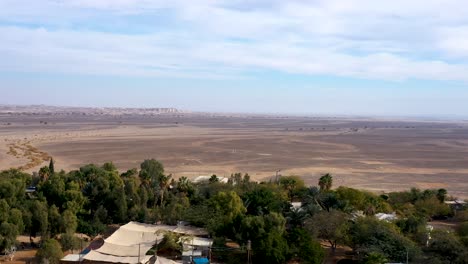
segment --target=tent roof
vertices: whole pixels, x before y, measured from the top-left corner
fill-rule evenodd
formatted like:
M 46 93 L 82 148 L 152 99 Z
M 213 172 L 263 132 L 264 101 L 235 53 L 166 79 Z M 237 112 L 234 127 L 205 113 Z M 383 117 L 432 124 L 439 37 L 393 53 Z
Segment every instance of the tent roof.
M 84 257 L 85 260 L 99 262 L 120 263 L 131 264 L 146 263 L 150 260 L 152 256 L 142 255 L 139 259 L 138 256 L 116 256 L 103 254 L 96 251 L 92 251 Z
M 61 259 L 61 261 L 68 262 L 80 262 L 82 259 L 84 255 L 78 254 L 70 254 L 66 256 Z
M 139 258 L 141 263 L 147 263 L 152 256 L 146 256 L 146 254 L 152 247 L 155 244 L 163 239 L 163 232 L 168 231 L 191 236 L 201 234 L 207 234 L 206 230 L 189 226 L 177 226 L 155 225 L 143 224 L 135 222 L 131 222 L 123 226 L 122 226 L 109 237 L 110 238 L 105 239 L 104 243 L 100 248 L 93 250 L 83 257 L 85 260 L 99 262 L 120 263 L 137 264 Z M 202 246 L 210 244 L 211 246 L 212 240 L 194 237 L 194 245 Z M 169 262 L 160 262 L 164 264 Z

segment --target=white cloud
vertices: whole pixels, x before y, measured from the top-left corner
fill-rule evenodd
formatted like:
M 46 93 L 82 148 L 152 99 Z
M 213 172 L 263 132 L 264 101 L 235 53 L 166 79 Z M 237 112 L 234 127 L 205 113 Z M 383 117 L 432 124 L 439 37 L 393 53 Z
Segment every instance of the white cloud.
M 445 28 L 441 28 L 439 31 L 440 36 L 438 46 L 442 51 L 453 58 L 461 58 L 468 59 L 468 26 L 461 26 L 459 27 Z
M 0 55 L 8 60 L 0 60 L 0 68 L 21 71 L 69 72 L 87 74 L 106 74 L 160 76 L 181 76 L 207 78 L 219 78 L 240 77 L 246 72 L 265 69 L 312 75 L 321 74 L 371 79 L 402 80 L 411 78 L 435 80 L 449 80 L 468 81 L 468 2 L 455 0 L 413 1 L 398 0 L 389 2 L 366 0 L 343 1 L 339 0 L 293 1 L 217 1 L 213 0 L 193 1 L 107 0 L 47 0 L 41 1 L 5 0 L 0 2 L 0 21 L 8 22 L 10 26 L 0 26 L 0 33 L 3 37 L 0 46 Z M 139 35 L 107 25 L 105 32 L 91 27 L 100 28 L 109 17 L 127 24 L 137 26 L 143 23 L 153 31 Z M 136 21 L 135 14 L 153 19 L 145 22 Z

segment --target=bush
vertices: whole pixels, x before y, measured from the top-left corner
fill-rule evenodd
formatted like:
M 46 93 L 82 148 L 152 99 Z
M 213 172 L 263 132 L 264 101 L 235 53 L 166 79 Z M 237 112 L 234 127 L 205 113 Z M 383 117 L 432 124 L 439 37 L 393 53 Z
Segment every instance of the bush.
M 60 242 L 63 251 L 73 250 L 76 249 L 80 249 L 81 247 L 81 240 L 77 237 L 70 233 L 66 233 L 61 235 Z
M 457 230 L 459 235 L 459 236 L 463 237 L 464 236 L 468 236 L 468 221 L 466 222 L 465 222 L 461 224 L 460 225 Z
M 59 264 L 60 260 L 63 256 L 63 251 L 62 253 L 61 247 L 58 241 L 54 239 L 48 239 L 43 242 L 41 246 L 36 255 L 38 259 L 39 263 Z

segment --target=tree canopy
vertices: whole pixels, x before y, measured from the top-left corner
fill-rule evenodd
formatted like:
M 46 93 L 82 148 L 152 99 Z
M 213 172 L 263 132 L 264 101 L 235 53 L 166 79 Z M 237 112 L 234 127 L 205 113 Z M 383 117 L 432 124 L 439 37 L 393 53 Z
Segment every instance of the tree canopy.
M 412 189 L 408 191 L 392 192 L 381 195 L 341 186 L 332 189 L 333 177 L 329 174 L 322 175 L 317 186 L 306 186 L 302 178 L 295 176 L 282 176 L 278 182 L 257 182 L 252 180 L 248 174 L 233 173 L 227 183 L 223 183 L 214 175 L 208 182 L 195 183 L 183 176 L 176 178 L 166 173 L 163 166 L 158 160 L 150 159 L 142 162 L 139 169 L 133 168 L 121 173 L 111 161 L 102 165 L 90 164 L 69 172 L 55 170 L 52 158 L 48 167 L 43 167 L 33 176 L 15 169 L 0 171 L 0 253 L 6 252 L 16 245 L 16 237 L 20 234 L 27 234 L 33 237 L 40 236 L 43 240 L 38 255 L 38 260 L 56 264 L 65 250 L 76 249 L 79 242 L 73 233 L 78 232 L 93 236 L 103 233 L 108 225 L 122 224 L 131 221 L 174 225 L 181 221 L 188 221 L 193 225 L 206 228 L 217 241 L 231 241 L 240 245 L 240 250 L 227 250 L 222 242 L 214 250 L 215 255 L 231 254 L 228 262 L 239 262 L 234 254 L 246 254 L 246 248 L 250 241 L 253 263 L 285 263 L 292 260 L 301 263 L 322 263 L 326 254 L 319 241 L 327 241 L 332 251 L 340 245 L 352 247 L 354 257 L 362 263 L 403 262 L 407 256 L 414 262 L 440 261 L 436 263 L 466 263 L 468 236 L 468 211 L 458 211 L 454 220 L 461 222 L 456 232 L 429 234 L 426 225 L 430 220 L 455 216 L 454 211 L 444 203 L 449 197 L 445 189 L 431 190 Z M 159 250 L 178 250 L 176 238 L 167 235 Z M 396 221 L 380 221 L 374 214 L 395 212 L 398 217 Z M 433 238 L 428 242 L 429 235 Z

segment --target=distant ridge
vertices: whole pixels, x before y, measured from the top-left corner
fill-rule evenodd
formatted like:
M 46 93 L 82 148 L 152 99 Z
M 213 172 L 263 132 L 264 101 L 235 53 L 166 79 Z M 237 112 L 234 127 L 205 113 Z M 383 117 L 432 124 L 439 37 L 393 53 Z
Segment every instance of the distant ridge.
M 133 108 L 111 107 L 77 107 L 59 106 L 37 105 L 0 105 L 0 114 L 23 115 L 61 115 L 76 115 L 76 114 L 96 116 L 103 115 L 150 115 L 173 114 L 189 113 L 186 111 L 182 111 L 176 108 Z

